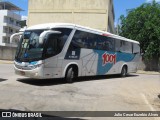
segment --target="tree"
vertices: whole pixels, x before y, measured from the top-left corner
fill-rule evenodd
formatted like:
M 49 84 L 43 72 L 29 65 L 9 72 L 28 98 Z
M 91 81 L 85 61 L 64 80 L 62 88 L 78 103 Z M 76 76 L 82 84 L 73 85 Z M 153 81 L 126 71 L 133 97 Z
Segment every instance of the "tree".
M 20 20 L 20 24 L 21 28 L 25 27 L 26 25 L 27 27 L 26 20 L 22 20 L 21 22 Z
M 143 4 L 139 7 L 135 9 L 129 10 L 128 9 L 128 13 L 126 17 L 123 14 L 120 18 L 121 22 L 119 31 L 121 36 L 127 37 L 127 38 L 139 41 L 140 43 L 141 49 L 144 54 L 144 58 L 146 62 L 147 61 L 154 62 L 154 65 L 147 67 L 151 70 L 159 70 L 158 65 L 160 65 L 160 25 L 160 4 L 156 3 L 155 0 L 151 3 L 145 3 Z M 155 67 L 156 65 L 156 69 Z

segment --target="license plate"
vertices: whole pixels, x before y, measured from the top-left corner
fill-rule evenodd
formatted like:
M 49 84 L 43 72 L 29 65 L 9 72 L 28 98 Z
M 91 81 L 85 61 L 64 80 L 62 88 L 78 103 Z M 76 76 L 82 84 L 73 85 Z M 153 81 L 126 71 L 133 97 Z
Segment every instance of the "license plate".
M 20 71 L 21 75 L 25 75 L 25 72 L 24 71 Z

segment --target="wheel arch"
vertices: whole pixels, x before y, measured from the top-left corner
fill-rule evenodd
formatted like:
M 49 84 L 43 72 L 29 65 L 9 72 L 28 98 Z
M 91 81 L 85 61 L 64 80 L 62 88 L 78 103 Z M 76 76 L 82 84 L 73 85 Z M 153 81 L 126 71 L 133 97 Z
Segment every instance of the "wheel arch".
M 128 74 L 128 66 L 125 62 L 121 67 L 120 72 L 121 72 L 123 67 L 127 67 L 126 68 Z
M 62 77 L 65 77 L 66 73 L 68 69 L 68 68 L 73 67 L 73 69 L 77 71 L 77 76 L 79 76 L 79 71 L 80 73 L 78 63 L 74 62 L 70 62 L 72 63 L 67 64 L 64 69 L 62 75 Z

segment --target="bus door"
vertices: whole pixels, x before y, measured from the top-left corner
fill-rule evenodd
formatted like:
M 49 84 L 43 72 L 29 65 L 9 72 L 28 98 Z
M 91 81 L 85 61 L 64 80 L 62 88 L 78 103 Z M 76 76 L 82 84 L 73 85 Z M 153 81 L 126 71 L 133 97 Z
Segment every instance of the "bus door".
M 57 77 L 61 74 L 57 72 L 60 71 L 57 69 L 62 67 L 60 66 L 58 66 L 58 55 L 61 51 L 61 47 L 58 45 L 60 45 L 59 41 L 58 37 L 59 39 L 59 34 L 53 33 L 51 34 L 49 34 L 46 38 L 44 46 L 44 56 L 43 54 L 44 60 L 44 76 L 47 78 L 51 78 L 57 76 Z

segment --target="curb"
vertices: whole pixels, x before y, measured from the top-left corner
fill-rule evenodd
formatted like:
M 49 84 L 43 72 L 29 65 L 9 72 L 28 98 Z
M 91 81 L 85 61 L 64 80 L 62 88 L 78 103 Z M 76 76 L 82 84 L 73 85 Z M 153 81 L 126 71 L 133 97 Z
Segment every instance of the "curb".
M 160 72 L 149 71 L 145 71 L 139 70 L 135 73 L 139 74 L 143 74 L 152 75 L 160 75 Z
M 15 62 L 11 61 L 0 60 L 0 64 L 13 64 Z

